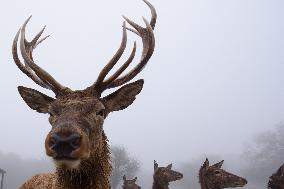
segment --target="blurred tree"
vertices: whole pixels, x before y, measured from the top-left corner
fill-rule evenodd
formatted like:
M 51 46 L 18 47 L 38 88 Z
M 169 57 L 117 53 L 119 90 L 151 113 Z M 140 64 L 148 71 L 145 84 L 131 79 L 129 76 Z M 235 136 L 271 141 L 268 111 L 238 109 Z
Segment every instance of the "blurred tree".
M 112 188 L 115 189 L 116 189 L 122 180 L 124 174 L 125 176 L 126 174 L 127 178 L 134 178 L 139 170 L 140 168 L 140 162 L 134 158 L 130 156 L 129 155 L 125 148 L 121 146 L 115 146 L 111 147 L 111 154 L 112 172 L 112 176 L 111 180 Z
M 269 178 L 284 162 L 284 124 L 278 124 L 274 130 L 261 133 L 255 138 L 253 142 L 246 150 L 243 156 L 247 163 L 246 164 L 243 169 L 243 172 L 246 177 L 254 186 L 263 188 L 267 185 Z

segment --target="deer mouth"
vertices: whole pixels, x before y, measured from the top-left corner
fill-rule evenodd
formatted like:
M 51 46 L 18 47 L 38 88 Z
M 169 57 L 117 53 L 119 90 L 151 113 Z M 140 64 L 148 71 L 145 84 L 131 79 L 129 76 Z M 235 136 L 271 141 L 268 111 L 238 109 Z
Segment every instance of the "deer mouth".
M 172 183 L 172 181 L 176 181 L 182 179 L 183 178 L 183 174 L 179 173 L 177 173 L 171 181 Z
M 176 176 L 176 180 L 179 180 L 183 178 L 183 176 L 184 175 L 180 174 Z
M 242 187 L 246 185 L 248 183 L 246 179 L 242 178 L 240 178 L 235 184 L 233 187 Z
M 248 183 L 247 180 L 243 179 L 242 181 L 243 181 L 239 186 L 239 187 L 243 187 L 244 186 Z
M 59 156 L 61 157 L 58 156 L 53 158 L 55 161 L 75 161 L 79 159 L 77 158 L 66 156 Z
M 176 172 L 175 179 L 178 180 L 182 179 L 183 178 L 183 174 L 182 174 L 178 172 Z
M 177 180 L 179 180 L 183 178 L 183 175 L 181 174 L 177 176 Z
M 78 165 L 79 167 L 81 161 L 80 160 L 80 159 L 68 157 L 57 157 L 53 158 L 53 161 L 57 167 L 62 168 L 70 169 L 74 169 L 78 168 Z

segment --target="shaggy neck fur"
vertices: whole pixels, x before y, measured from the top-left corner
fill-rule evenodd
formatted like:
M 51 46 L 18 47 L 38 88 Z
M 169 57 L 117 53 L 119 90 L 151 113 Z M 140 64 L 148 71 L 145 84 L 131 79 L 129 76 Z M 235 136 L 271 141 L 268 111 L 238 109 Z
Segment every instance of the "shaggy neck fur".
M 274 184 L 273 182 L 269 181 L 268 186 L 269 189 L 284 189 L 279 186 Z
M 200 170 L 199 177 L 199 182 L 201 186 L 201 189 L 222 189 L 217 187 L 211 186 L 207 183 L 206 182 L 204 178 L 204 175 L 202 174 L 204 174 L 202 170 Z
M 201 189 L 220 189 L 222 188 L 211 186 L 207 185 L 209 184 L 204 183 L 200 183 L 201 187 Z
M 268 189 L 284 189 L 284 187 L 281 187 L 281 184 L 279 182 L 281 182 L 281 181 L 276 182 L 278 181 L 276 181 L 272 179 L 268 182 Z M 284 180 L 283 182 L 282 180 L 282 184 L 283 185 Z
M 160 181 L 159 180 L 154 178 L 154 180 L 153 184 L 152 189 L 169 189 L 169 183 L 164 182 Z
M 202 170 L 202 166 L 199 172 L 199 182 L 201 186 L 201 189 L 209 189 L 211 188 L 207 187 L 204 181 L 203 173 Z
M 110 180 L 109 180 L 111 172 L 110 155 L 109 147 L 107 143 L 107 138 L 103 132 L 103 139 L 102 144 L 98 149 L 91 153 L 91 158 L 82 161 L 78 169 L 74 170 L 68 170 L 61 168 L 57 168 L 56 175 L 57 173 L 57 179 L 56 184 L 58 188 L 67 189 L 110 189 Z

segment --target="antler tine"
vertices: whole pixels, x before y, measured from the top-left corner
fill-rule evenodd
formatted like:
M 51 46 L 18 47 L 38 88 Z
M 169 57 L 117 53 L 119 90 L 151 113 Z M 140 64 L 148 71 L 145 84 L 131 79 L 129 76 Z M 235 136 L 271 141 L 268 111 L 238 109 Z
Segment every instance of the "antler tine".
M 136 35 L 140 36 L 140 34 L 135 30 L 131 28 L 127 27 L 125 28 L 130 31 L 131 31 L 131 32 L 136 34 Z
M 18 68 L 25 74 L 30 78 L 37 84 L 44 88 L 49 89 L 50 89 L 38 76 L 33 73 L 29 67 L 25 67 L 21 61 L 20 60 L 18 56 L 17 49 L 17 44 L 21 29 L 19 29 L 13 41 L 12 49 L 12 53 L 14 61 Z
M 130 64 L 133 60 L 135 56 L 136 52 L 136 42 L 134 42 L 134 45 L 131 53 L 129 57 L 125 63 L 110 77 L 105 81 L 103 83 L 102 90 L 106 89 L 110 83 L 111 83 L 120 76 L 120 75 Z
M 156 11 L 153 5 L 152 5 L 146 0 L 142 0 L 147 4 L 151 11 L 152 16 L 150 24 L 144 17 L 143 19 L 147 27 L 142 27 L 129 19 L 123 15 L 124 19 L 134 28 L 127 28 L 124 21 L 123 28 L 123 39 L 122 44 L 120 48 L 116 54 L 100 73 L 98 78 L 94 85 L 91 86 L 91 88 L 95 89 L 100 95 L 104 90 L 120 86 L 126 83 L 134 78 L 145 66 L 152 55 L 155 47 L 155 39 L 153 31 L 156 23 L 157 15 Z M 129 30 L 135 33 L 142 38 L 143 48 L 141 59 L 139 63 L 128 73 L 121 77 L 119 77 L 126 69 L 130 64 L 133 60 L 136 52 L 136 41 L 131 54 L 127 61 L 110 77 L 104 81 L 105 78 L 108 73 L 114 66 L 117 62 L 121 56 L 125 48 L 126 44 L 126 30 Z
M 154 51 L 155 45 L 155 39 L 153 31 L 151 26 L 148 21 L 144 18 L 143 19 L 146 25 L 146 28 L 144 28 L 140 26 L 132 21 L 125 17 L 126 21 L 133 27 L 136 29 L 142 39 L 143 45 L 143 50 L 142 54 L 141 59 L 138 65 L 131 70 L 130 72 L 123 76 L 117 79 L 111 83 L 108 87 L 108 88 L 112 88 L 117 87 L 124 84 L 133 79 L 136 75 L 142 71 L 142 70 L 146 65 L 148 61 L 152 55 Z
M 150 8 L 152 16 L 151 19 L 150 24 L 153 30 L 154 30 L 156 23 L 157 17 L 157 13 L 154 6 L 148 1 L 147 0 L 143 0 L 148 6 Z
M 31 42 L 29 42 L 25 39 L 24 38 L 25 45 L 29 47 L 27 50 L 28 50 L 28 53 L 27 53 L 30 57 L 32 61 L 33 59 L 32 52 L 36 47 L 38 43 L 39 45 L 39 42 L 41 42 L 45 39 L 47 38 L 44 38 L 38 42 L 37 42 L 44 31 L 46 27 L 45 25 L 42 30 L 33 38 Z M 31 71 L 33 70 L 31 69 L 26 61 L 24 61 L 25 63 L 26 68 Z M 28 19 L 28 22 L 31 18 L 31 15 Z
M 49 35 L 46 36 L 40 40 L 36 42 L 33 49 L 34 49 L 41 43 L 49 37 L 51 36 Z
M 34 47 L 39 39 L 43 33 L 46 27 L 45 25 L 42 30 L 34 37 L 30 43 L 30 46 Z
M 118 61 L 122 55 L 126 47 L 127 42 L 127 38 L 126 25 L 125 27 L 126 23 L 124 21 L 123 24 L 123 30 L 122 41 L 120 47 L 116 53 L 106 66 L 103 68 L 98 77 L 94 85 L 96 88 L 100 88 L 106 76 L 109 72 L 115 65 Z
M 28 66 L 30 68 L 43 83 L 57 95 L 64 89 L 66 89 L 66 87 L 64 87 L 60 84 L 47 72 L 36 64 L 34 62 L 32 56 L 32 52 L 35 47 L 46 38 L 46 37 L 41 40 L 38 43 L 38 40 L 42 34 L 45 28 L 45 27 L 39 32 L 31 42 L 27 42 L 26 38 L 25 37 L 25 29 L 27 24 L 31 17 L 29 17 L 24 23 L 21 29 L 20 48 L 22 56 L 26 64 L 27 64 L 26 67 L 28 70 Z
M 153 30 L 154 30 L 156 23 L 157 18 L 157 14 L 156 10 L 152 4 L 148 1 L 147 0 L 143 0 L 147 5 L 149 8 L 150 8 L 152 17 L 151 18 L 150 24 Z M 134 29 L 126 27 L 128 28 L 126 29 L 138 35 L 139 36 L 140 36 L 139 32 L 135 31 Z

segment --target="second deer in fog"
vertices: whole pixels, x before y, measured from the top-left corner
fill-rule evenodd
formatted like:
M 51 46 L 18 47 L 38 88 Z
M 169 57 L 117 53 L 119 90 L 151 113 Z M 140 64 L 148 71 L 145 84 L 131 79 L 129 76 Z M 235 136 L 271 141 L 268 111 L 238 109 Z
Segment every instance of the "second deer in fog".
M 183 174 L 180 173 L 176 171 L 172 170 L 172 164 L 170 164 L 166 167 L 159 167 L 157 162 L 155 160 L 154 163 L 154 167 L 153 184 L 152 189 L 169 189 L 169 183 L 174 181 L 179 180 L 183 178 Z

